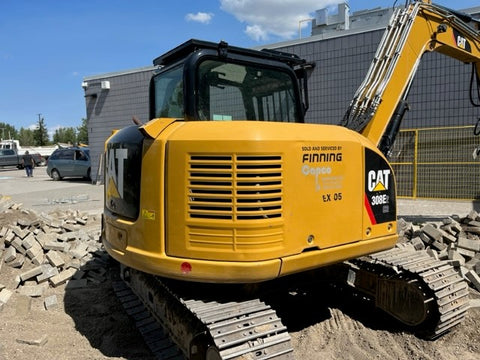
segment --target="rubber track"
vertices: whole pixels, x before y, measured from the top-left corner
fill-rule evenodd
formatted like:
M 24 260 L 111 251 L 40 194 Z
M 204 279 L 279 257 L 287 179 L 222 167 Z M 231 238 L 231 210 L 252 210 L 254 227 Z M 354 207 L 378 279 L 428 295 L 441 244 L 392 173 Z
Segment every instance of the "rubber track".
M 466 314 L 469 307 L 469 292 L 468 285 L 452 266 L 446 262 L 432 258 L 424 251 L 413 251 L 407 248 L 393 248 L 393 249 L 369 255 L 367 257 L 377 264 L 381 264 L 402 273 L 407 277 L 415 277 L 421 280 L 432 292 L 439 314 L 438 322 L 428 330 L 429 338 L 436 338 L 462 322 Z
M 189 311 L 191 318 L 187 323 L 201 322 L 218 350 L 222 360 L 246 359 L 259 360 L 285 360 L 294 359 L 293 350 L 287 329 L 270 306 L 256 298 L 239 302 L 235 301 L 229 302 L 203 301 L 199 299 L 181 298 L 170 290 L 159 278 L 156 278 L 156 286 L 163 288 L 164 292 L 172 296 Z M 181 350 L 171 341 L 167 340 L 160 323 L 155 320 L 157 316 L 148 313 L 148 301 L 139 299 L 133 291 L 122 281 L 118 282 L 122 284 L 114 284 L 120 291 L 115 290 L 127 312 L 137 312 L 142 314 L 139 318 L 146 316 L 144 322 L 149 323 L 155 332 L 149 334 L 149 338 L 145 340 L 148 346 L 152 339 L 155 346 L 151 351 L 160 359 L 184 359 Z M 184 354 L 188 353 L 188 349 L 183 349 Z M 127 299 L 122 301 L 123 295 Z M 137 324 L 140 322 L 135 319 Z M 125 303 L 129 308 L 125 307 Z

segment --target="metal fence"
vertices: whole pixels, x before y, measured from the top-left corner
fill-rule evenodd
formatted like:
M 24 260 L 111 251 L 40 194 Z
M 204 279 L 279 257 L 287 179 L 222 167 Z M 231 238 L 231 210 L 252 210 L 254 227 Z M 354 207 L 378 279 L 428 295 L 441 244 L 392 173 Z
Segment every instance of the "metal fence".
M 467 200 L 480 199 L 480 157 L 474 158 L 473 153 L 480 145 L 480 137 L 473 134 L 473 126 L 459 126 L 455 127 L 446 127 L 411 129 L 400 130 L 393 148 L 390 160 L 395 172 L 397 181 L 397 193 L 399 197 L 410 198 L 449 199 Z

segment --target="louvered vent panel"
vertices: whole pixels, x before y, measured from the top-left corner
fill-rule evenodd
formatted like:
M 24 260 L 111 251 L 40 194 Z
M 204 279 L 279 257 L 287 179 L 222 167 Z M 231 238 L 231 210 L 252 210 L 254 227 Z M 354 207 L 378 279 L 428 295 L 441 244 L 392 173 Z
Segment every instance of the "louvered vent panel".
M 282 216 L 283 190 L 283 174 L 282 157 L 278 155 L 216 155 L 209 154 L 205 155 L 190 155 L 189 167 L 188 204 L 190 218 L 237 220 L 264 219 L 278 218 Z

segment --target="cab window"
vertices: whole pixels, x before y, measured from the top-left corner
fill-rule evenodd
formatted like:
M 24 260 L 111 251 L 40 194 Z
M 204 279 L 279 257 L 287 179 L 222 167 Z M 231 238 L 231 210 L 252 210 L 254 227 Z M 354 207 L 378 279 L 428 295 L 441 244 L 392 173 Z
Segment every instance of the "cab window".
M 255 120 L 285 122 L 297 122 L 298 112 L 295 100 L 294 81 L 288 73 L 277 69 L 263 68 L 257 65 L 248 65 L 233 63 L 227 63 L 214 60 L 205 60 L 198 66 L 197 92 L 197 115 L 200 120 L 230 121 L 235 120 Z
M 172 69 L 161 73 L 154 78 L 155 94 L 155 117 L 184 118 L 183 87 L 183 66 L 179 66 Z

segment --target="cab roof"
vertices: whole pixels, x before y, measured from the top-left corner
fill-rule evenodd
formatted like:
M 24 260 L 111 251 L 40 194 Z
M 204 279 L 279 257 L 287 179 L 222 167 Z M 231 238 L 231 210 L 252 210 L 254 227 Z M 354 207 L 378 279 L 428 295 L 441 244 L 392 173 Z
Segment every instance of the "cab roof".
M 223 41 L 217 43 L 194 39 L 191 39 L 153 60 L 153 64 L 156 66 L 164 66 L 178 61 L 186 57 L 190 54 L 204 49 L 217 50 L 220 57 L 226 57 L 230 53 L 248 56 L 260 59 L 273 60 L 279 61 L 288 65 L 291 67 L 297 66 L 305 63 L 305 60 L 298 57 L 297 55 L 268 49 L 256 50 L 232 46 Z

